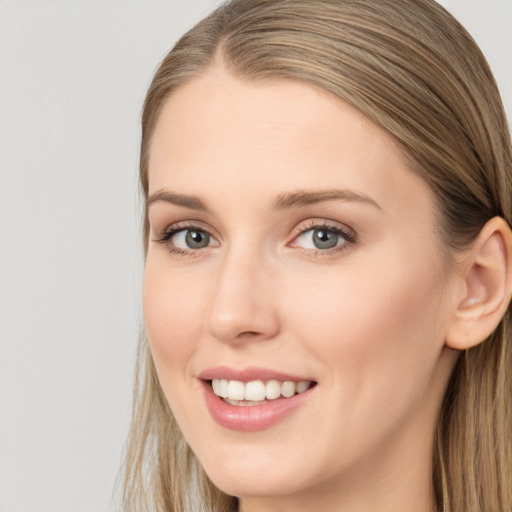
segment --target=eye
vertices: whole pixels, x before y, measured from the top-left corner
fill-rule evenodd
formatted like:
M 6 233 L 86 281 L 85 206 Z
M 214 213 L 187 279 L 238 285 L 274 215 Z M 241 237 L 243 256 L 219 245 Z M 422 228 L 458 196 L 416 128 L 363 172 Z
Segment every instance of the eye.
M 190 249 L 201 249 L 210 246 L 213 239 L 211 237 L 208 232 L 196 229 L 183 229 L 176 232 L 169 239 L 176 248 L 185 250 Z
M 188 226 L 184 227 L 179 225 L 169 227 L 160 237 L 154 239 L 155 242 L 165 244 L 171 253 L 183 255 L 189 255 L 207 247 L 218 246 L 218 242 L 211 236 L 209 232 L 196 226 Z
M 340 228 L 342 227 L 323 225 L 314 225 L 306 229 L 303 229 L 290 245 L 293 247 L 299 247 L 306 250 L 321 251 L 326 252 L 332 250 L 341 249 L 354 242 L 355 242 L 355 236 L 347 230 Z
M 309 229 L 297 238 L 297 241 L 302 247 L 312 249 L 330 249 L 336 247 L 338 244 L 340 236 L 338 234 L 323 228 L 321 229 Z

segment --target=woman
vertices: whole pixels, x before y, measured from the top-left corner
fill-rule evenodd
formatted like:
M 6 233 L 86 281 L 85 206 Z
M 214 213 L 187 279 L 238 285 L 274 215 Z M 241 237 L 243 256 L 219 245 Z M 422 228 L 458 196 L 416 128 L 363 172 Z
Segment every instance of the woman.
M 141 182 L 146 202 L 144 302 L 145 333 L 140 344 L 140 366 L 125 482 L 125 510 L 302 511 L 512 511 L 510 370 L 511 366 L 510 300 L 512 292 L 512 161 L 509 132 L 496 86 L 483 56 L 465 30 L 433 0 L 235 0 L 221 7 L 187 33 L 164 59 L 148 91 L 142 121 Z

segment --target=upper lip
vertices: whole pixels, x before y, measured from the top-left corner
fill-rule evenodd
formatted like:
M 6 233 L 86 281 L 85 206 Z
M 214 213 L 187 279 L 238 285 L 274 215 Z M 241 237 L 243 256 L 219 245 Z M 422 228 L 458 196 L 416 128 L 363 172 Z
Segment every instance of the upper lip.
M 227 366 L 216 366 L 202 371 L 198 376 L 199 379 L 205 380 L 220 379 L 235 380 L 243 382 L 248 382 L 256 380 L 269 381 L 267 380 L 290 381 L 299 382 L 301 381 L 314 380 L 303 376 L 298 376 L 266 368 L 258 367 L 235 368 Z

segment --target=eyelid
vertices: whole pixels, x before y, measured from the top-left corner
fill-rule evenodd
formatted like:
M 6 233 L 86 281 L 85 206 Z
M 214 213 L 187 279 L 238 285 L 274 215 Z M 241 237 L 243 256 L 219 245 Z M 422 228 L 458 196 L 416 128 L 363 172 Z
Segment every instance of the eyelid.
M 303 252 L 308 255 L 313 254 L 321 256 L 327 256 L 347 249 L 357 243 L 357 233 L 349 226 L 338 221 L 322 218 L 312 218 L 300 223 L 293 229 L 287 246 Z M 220 244 L 220 236 L 210 227 L 205 225 L 202 221 L 190 220 L 174 222 L 169 225 L 152 238 L 153 242 L 164 244 L 168 246 L 168 250 L 172 253 L 187 256 L 198 256 L 199 253 L 211 247 L 218 247 Z M 322 229 L 338 235 L 344 239 L 344 242 L 331 248 L 307 248 L 293 245 L 296 240 L 301 236 L 311 230 L 322 230 Z M 215 243 L 215 245 L 211 245 L 201 248 L 191 249 L 185 249 L 175 246 L 170 243 L 171 238 L 180 232 L 187 230 L 197 230 L 208 234 Z
M 338 221 L 334 221 L 329 219 L 323 218 L 314 218 L 306 220 L 300 223 L 293 229 L 292 234 L 292 239 L 294 239 L 305 232 L 312 229 L 319 229 L 323 228 L 328 230 L 330 229 L 336 231 L 338 230 L 345 234 L 352 239 L 356 239 L 357 235 L 354 229 L 349 226 Z
M 357 244 L 357 233 L 350 227 L 337 221 L 333 221 L 323 218 L 317 218 L 311 219 L 297 225 L 292 232 L 292 239 L 287 245 L 294 248 L 293 244 L 299 237 L 312 230 L 326 230 L 343 237 L 346 242 L 332 248 L 324 249 L 319 248 L 315 249 L 308 248 L 296 247 L 296 250 L 300 250 L 307 253 L 326 256 L 333 253 L 348 249 L 351 246 Z
M 175 233 L 182 230 L 193 229 L 207 233 L 216 240 L 219 241 L 219 237 L 217 233 L 212 228 L 201 221 L 192 219 L 192 220 L 179 221 L 168 224 L 167 223 L 163 229 L 153 230 L 152 228 L 151 232 L 156 239 L 160 239 L 170 233 Z
M 216 234 L 212 233 L 212 229 L 208 227 L 205 227 L 203 222 L 194 220 L 187 220 L 173 223 L 169 225 L 152 238 L 153 242 L 166 245 L 168 250 L 173 254 L 181 256 L 197 256 L 206 249 L 212 247 L 216 247 L 220 245 L 219 238 Z M 204 232 L 209 235 L 212 240 L 215 241 L 215 245 L 211 245 L 198 249 L 186 249 L 176 246 L 171 243 L 171 239 L 178 233 L 187 230 Z

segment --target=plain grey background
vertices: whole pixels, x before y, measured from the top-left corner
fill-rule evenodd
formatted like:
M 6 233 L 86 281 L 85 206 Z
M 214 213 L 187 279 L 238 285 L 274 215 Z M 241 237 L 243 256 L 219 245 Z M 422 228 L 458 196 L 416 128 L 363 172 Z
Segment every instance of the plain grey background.
M 0 512 L 105 512 L 113 509 L 111 497 L 129 421 L 133 366 L 137 335 L 141 320 L 140 289 L 142 267 L 137 179 L 140 111 L 146 87 L 157 64 L 180 34 L 217 4 L 218 0 L 169 1 L 119 0 L 5 0 L 0 2 Z M 469 29 L 490 61 L 505 100 L 509 120 L 512 116 L 512 0 L 445 0 L 441 2 Z

